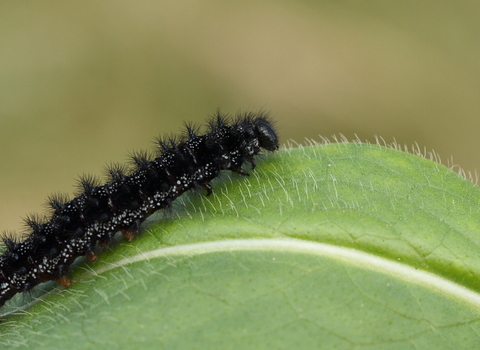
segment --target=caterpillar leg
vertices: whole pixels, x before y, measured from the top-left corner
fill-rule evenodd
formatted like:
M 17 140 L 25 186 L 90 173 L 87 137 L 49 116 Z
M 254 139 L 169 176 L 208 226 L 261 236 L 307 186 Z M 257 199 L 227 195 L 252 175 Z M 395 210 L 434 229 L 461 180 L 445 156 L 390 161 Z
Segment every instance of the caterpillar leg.
M 90 251 L 86 254 L 86 258 L 91 262 L 95 262 L 97 260 L 97 256 L 95 252 L 94 251 Z
M 231 171 L 244 176 L 249 176 L 250 174 L 248 173 L 240 167 L 238 168 L 232 168 L 230 169 Z
M 131 230 L 121 230 L 122 235 L 126 238 L 128 242 L 132 242 L 135 237 L 135 232 Z
M 206 190 L 207 193 L 206 194 L 207 196 L 211 195 L 213 190 L 212 191 L 212 186 L 208 183 L 201 186 Z
M 69 278 L 65 276 L 63 276 L 56 280 L 56 281 L 58 284 L 64 287 L 69 287 L 71 284 L 71 282 Z

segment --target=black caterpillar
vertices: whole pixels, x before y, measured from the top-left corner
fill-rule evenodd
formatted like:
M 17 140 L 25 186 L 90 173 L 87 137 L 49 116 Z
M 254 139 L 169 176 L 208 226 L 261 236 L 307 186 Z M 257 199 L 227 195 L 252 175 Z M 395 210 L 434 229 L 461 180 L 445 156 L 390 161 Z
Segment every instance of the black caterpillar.
M 0 307 L 18 292 L 26 292 L 41 283 L 53 280 L 64 286 L 71 285 L 68 276 L 71 265 L 78 257 L 85 256 L 91 261 L 96 260 L 96 245 L 105 246 L 112 240 L 117 231 L 121 231 L 128 241 L 132 240 L 143 221 L 155 211 L 169 207 L 174 200 L 187 190 L 204 187 L 209 195 L 212 191 L 210 183 L 223 170 L 229 170 L 244 175 L 249 175 L 241 168 L 245 162 L 255 167 L 254 157 L 262 150 L 275 151 L 279 146 L 277 135 L 269 118 L 265 113 L 245 113 L 237 116 L 232 122 L 228 116 L 218 112 L 209 122 L 209 131 L 203 135 L 197 135 L 198 128 L 187 125 L 183 137 L 158 140 L 158 156 L 152 160 L 145 152 L 132 155 L 134 165 L 132 169 L 118 165 L 108 166 L 108 181 L 101 186 L 96 178 L 88 176 L 79 179 L 80 193 L 71 200 L 58 196 L 48 198 L 48 205 L 53 209 L 51 215 L 42 221 L 32 217 L 25 219 L 29 232 L 25 240 L 21 241 L 4 236 L 3 240 L 5 247 L 0 259 Z

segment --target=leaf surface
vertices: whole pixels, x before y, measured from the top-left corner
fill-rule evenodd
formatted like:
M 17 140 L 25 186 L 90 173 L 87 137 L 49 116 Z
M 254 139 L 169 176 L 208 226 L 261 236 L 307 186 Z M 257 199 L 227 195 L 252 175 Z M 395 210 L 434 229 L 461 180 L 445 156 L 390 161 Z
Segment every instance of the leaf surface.
M 265 157 L 248 178 L 226 174 L 213 183 L 214 193 L 208 197 L 198 193 L 190 193 L 180 198 L 171 210 L 151 218 L 152 224 L 132 243 L 121 242 L 103 253 L 95 264 L 79 262 L 73 275 L 73 284 L 68 290 L 45 283 L 30 296 L 18 296 L 3 309 L 6 314 L 0 328 L 0 345 L 14 348 L 57 349 L 85 349 L 106 346 L 114 348 L 197 349 L 313 349 L 366 349 L 475 348 L 479 342 L 480 290 L 480 193 L 478 187 L 441 165 L 420 157 L 377 145 L 350 143 L 337 143 L 289 149 Z

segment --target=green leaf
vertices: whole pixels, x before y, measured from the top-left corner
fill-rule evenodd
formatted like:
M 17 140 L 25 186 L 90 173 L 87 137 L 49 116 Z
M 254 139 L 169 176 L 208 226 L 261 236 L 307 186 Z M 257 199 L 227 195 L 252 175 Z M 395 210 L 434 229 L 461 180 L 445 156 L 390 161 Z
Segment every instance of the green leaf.
M 82 349 L 106 347 L 120 349 L 318 349 L 474 349 L 480 341 L 480 193 L 478 187 L 442 165 L 420 157 L 377 145 L 353 143 L 339 143 L 290 149 L 266 156 L 248 178 L 227 174 L 213 183 L 214 193 L 209 197 L 192 192 L 179 199 L 172 210 L 152 218 L 153 224 L 132 243 L 121 242 L 103 252 L 95 264 L 79 263 L 72 277 L 74 283 L 68 290 L 46 283 L 29 296 L 18 296 L 4 307 L 3 321 L 0 325 L 0 344 L 3 348 Z

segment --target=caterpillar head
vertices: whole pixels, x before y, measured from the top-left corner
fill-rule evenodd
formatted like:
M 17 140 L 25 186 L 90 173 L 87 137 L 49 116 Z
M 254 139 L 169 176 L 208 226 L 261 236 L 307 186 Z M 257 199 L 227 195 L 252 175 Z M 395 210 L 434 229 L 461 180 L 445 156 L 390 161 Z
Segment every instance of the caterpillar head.
M 279 146 L 278 136 L 277 135 L 271 122 L 267 119 L 261 117 L 254 120 L 255 129 L 257 138 L 259 142 L 259 146 L 264 149 L 270 151 L 274 151 L 278 150 Z

